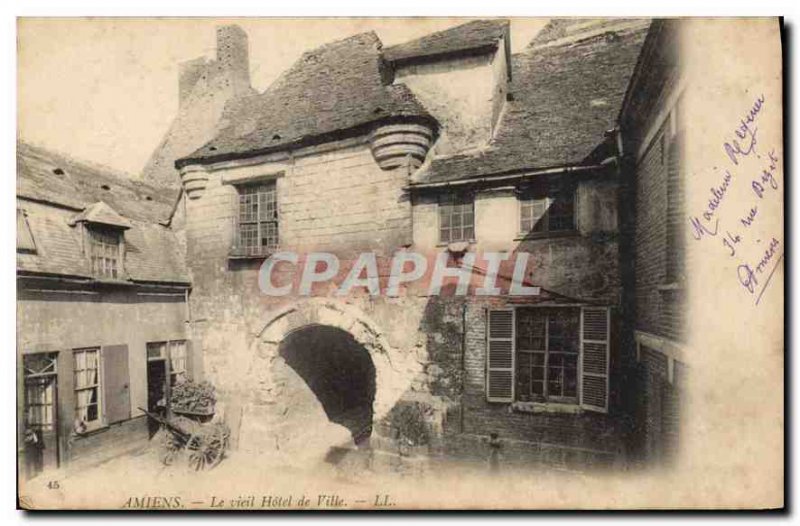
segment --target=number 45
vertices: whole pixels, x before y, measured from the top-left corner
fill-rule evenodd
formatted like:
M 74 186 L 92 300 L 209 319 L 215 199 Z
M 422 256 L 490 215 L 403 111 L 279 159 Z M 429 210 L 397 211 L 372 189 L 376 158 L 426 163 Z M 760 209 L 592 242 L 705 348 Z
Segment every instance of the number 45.
M 49 481 L 47 485 L 48 489 L 58 489 L 60 488 L 59 481 L 55 480 L 51 481 Z

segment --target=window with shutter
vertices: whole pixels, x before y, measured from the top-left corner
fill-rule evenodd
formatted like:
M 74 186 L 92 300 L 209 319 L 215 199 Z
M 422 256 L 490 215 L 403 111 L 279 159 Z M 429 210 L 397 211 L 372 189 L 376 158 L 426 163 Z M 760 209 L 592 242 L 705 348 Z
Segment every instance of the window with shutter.
M 679 133 L 670 138 L 667 148 L 667 231 L 666 254 L 666 277 L 668 282 L 674 282 L 682 279 L 684 272 L 684 254 L 685 250 L 683 238 L 682 222 L 684 205 L 684 193 L 681 178 L 682 137 Z
M 487 401 L 492 402 L 513 402 L 514 378 L 514 312 L 511 308 L 502 310 L 489 310 L 487 320 L 487 360 L 486 385 Z
M 537 308 L 518 308 L 515 313 L 516 320 L 515 337 L 516 366 L 515 399 L 522 402 L 548 402 L 577 403 L 578 382 L 579 336 L 579 310 L 572 308 Z
M 17 208 L 17 252 L 23 252 L 36 253 L 36 246 L 33 235 L 24 210 Z
M 581 407 L 596 411 L 607 412 L 608 407 L 609 356 L 610 340 L 610 313 L 608 308 L 600 307 L 583 307 L 581 315 Z

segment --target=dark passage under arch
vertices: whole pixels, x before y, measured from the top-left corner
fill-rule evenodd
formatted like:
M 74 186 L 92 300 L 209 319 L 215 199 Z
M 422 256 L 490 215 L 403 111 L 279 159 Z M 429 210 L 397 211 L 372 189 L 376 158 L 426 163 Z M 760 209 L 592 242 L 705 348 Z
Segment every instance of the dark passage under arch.
M 375 390 L 375 368 L 368 351 L 346 331 L 330 326 L 313 325 L 293 331 L 280 343 L 279 352 L 286 362 L 305 382 L 321 404 L 329 420 L 348 428 L 357 444 L 362 443 L 371 436 Z

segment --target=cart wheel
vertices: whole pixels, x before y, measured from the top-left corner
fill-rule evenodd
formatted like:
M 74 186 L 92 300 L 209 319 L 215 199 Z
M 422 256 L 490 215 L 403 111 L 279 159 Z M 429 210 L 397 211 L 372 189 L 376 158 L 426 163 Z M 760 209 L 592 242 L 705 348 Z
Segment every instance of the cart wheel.
M 205 456 L 198 452 L 192 452 L 189 457 L 189 467 L 195 471 L 203 471 L 206 467 L 206 463 Z
M 170 466 L 179 455 L 183 446 L 182 445 L 177 437 L 176 437 L 171 433 L 167 432 L 164 436 L 164 451 L 161 456 L 161 462 L 166 466 Z
M 206 448 L 206 445 L 202 435 L 196 434 L 192 434 L 186 444 L 186 449 L 189 451 L 188 462 L 189 467 L 195 471 L 201 471 L 205 469 L 206 465 L 206 457 L 204 452 Z
M 207 457 L 210 467 L 213 467 L 220 463 L 223 458 L 228 447 L 229 438 L 230 434 L 228 429 L 223 426 L 217 426 L 209 442 L 209 451 Z
M 221 462 L 224 452 L 225 446 L 223 442 L 218 439 L 213 439 L 208 445 L 206 449 L 205 456 L 206 462 L 209 468 L 213 468 Z

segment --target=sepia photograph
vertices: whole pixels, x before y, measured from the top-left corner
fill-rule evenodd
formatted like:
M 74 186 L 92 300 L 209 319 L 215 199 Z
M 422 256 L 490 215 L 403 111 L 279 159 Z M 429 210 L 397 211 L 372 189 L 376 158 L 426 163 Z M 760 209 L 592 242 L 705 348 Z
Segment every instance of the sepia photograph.
M 784 505 L 784 180 L 782 18 L 538 18 L 493 16 L 473 18 L 17 18 L 16 233 L 16 390 L 17 506 L 25 510 L 176 510 L 781 509 Z

